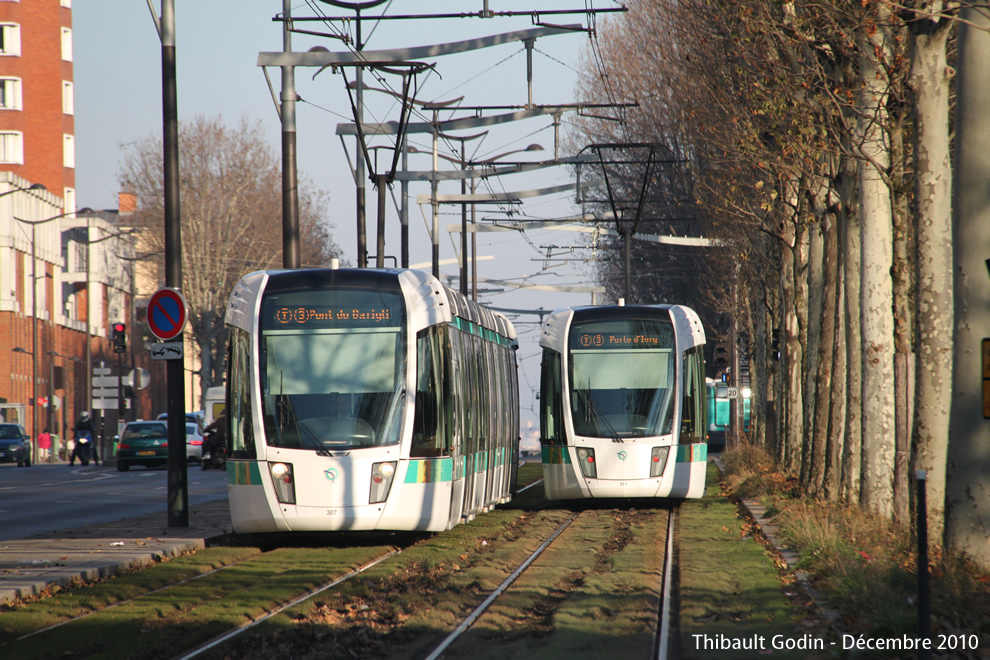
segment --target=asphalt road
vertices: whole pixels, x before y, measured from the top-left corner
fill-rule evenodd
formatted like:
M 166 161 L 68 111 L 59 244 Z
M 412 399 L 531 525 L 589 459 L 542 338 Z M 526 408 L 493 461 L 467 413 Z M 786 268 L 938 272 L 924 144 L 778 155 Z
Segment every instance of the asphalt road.
M 118 472 L 114 467 L 72 466 L 65 464 L 45 464 L 22 468 L 7 464 L 0 464 L 0 540 L 21 539 L 44 533 L 118 521 L 122 519 L 168 511 L 168 472 L 166 468 L 133 468 L 126 472 Z M 188 468 L 188 498 L 190 506 L 227 498 L 226 472 L 214 469 L 204 471 L 192 463 Z

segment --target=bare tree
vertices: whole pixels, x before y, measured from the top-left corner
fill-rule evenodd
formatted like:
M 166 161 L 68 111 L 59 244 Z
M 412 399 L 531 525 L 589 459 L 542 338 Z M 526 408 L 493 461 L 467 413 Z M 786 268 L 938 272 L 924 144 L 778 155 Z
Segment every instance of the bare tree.
M 242 121 L 236 128 L 227 127 L 220 118 L 199 116 L 179 127 L 183 292 L 189 303 L 191 332 L 199 348 L 203 389 L 223 380 L 226 339 L 223 317 L 229 294 L 236 281 L 247 272 L 281 264 L 281 189 L 280 160 L 268 145 L 259 124 Z M 119 176 L 122 189 L 135 194 L 139 204 L 132 221 L 142 229 L 143 250 L 151 255 L 148 262 L 154 282 L 164 282 L 164 202 L 161 139 L 151 135 L 138 142 L 128 151 Z M 339 253 L 326 218 L 327 194 L 300 183 L 300 203 L 302 262 L 310 266 L 328 265 L 329 259 Z
M 957 203 L 953 218 L 955 322 L 950 433 L 946 487 L 945 543 L 948 548 L 972 556 L 985 567 L 990 566 L 990 488 L 986 477 L 988 469 L 987 439 L 990 435 L 990 420 L 986 416 L 987 361 L 986 329 L 990 327 L 990 297 L 988 287 L 987 247 L 990 243 L 990 198 L 986 184 L 990 177 L 990 115 L 986 111 L 990 98 L 990 87 L 986 83 L 986 62 L 990 61 L 990 21 L 985 10 L 967 8 L 962 12 L 963 24 L 959 34 L 956 173 L 954 185 Z
M 915 469 L 925 470 L 927 475 L 929 512 L 928 523 L 933 539 L 942 537 L 945 494 L 945 474 L 949 437 L 952 371 L 953 325 L 951 162 L 950 151 L 950 85 L 947 52 L 954 22 L 938 13 L 945 3 L 925 1 L 910 25 L 913 44 L 911 82 L 915 104 L 917 239 L 917 265 L 918 299 L 917 310 L 918 348 L 915 418 Z

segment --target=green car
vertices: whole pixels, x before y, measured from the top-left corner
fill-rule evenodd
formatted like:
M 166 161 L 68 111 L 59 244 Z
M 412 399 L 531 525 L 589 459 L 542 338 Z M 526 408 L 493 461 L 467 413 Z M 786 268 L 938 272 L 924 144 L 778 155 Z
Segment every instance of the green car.
M 120 436 L 117 447 L 117 470 L 126 471 L 133 465 L 142 465 L 148 467 L 167 465 L 168 459 L 167 426 L 165 422 L 157 421 L 135 421 L 126 424 Z

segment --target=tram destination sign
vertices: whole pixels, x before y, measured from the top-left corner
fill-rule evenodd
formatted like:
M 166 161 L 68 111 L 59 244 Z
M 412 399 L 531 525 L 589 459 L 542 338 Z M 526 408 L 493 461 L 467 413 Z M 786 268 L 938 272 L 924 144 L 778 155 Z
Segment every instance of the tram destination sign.
M 335 325 L 388 326 L 394 325 L 390 308 L 340 308 L 326 307 L 322 308 L 295 306 L 274 308 L 274 321 L 276 326 L 331 326 Z
M 293 330 L 313 330 L 357 328 L 400 328 L 404 321 L 404 303 L 400 293 L 384 290 L 336 288 L 282 291 L 265 297 L 262 305 L 261 316 L 262 329 L 270 331 Z

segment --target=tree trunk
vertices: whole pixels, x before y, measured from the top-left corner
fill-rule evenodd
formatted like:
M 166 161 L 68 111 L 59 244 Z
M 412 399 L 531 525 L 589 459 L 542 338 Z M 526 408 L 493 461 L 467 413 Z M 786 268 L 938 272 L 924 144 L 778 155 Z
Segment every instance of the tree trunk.
M 824 495 L 828 500 L 837 501 L 842 497 L 843 491 L 842 479 L 845 442 L 845 416 L 847 408 L 846 389 L 846 337 L 845 286 L 842 265 L 837 262 L 834 274 L 836 291 L 833 351 L 832 360 L 833 364 L 830 397 L 830 414 L 827 436 L 827 463 L 824 478 Z M 844 236 L 842 230 L 836 226 L 836 252 Z M 842 221 L 837 217 L 837 225 Z M 841 255 L 837 255 L 837 261 L 841 259 Z
M 804 435 L 806 447 L 802 457 L 801 483 L 807 492 L 817 492 L 817 487 L 812 478 L 815 469 L 813 462 L 823 457 L 824 447 L 816 444 L 820 437 L 816 432 L 815 424 L 818 420 L 816 414 L 820 358 L 819 350 L 822 340 L 822 312 L 824 281 L 824 232 L 826 219 L 822 216 L 818 216 L 819 222 L 808 229 L 808 261 L 806 286 L 808 294 L 807 321 L 807 340 L 804 344 L 806 356 L 804 366 Z
M 956 205 L 953 227 L 954 258 L 955 339 L 954 343 L 951 415 L 946 485 L 945 542 L 950 550 L 968 554 L 989 570 L 990 563 L 990 454 L 987 450 L 990 427 L 987 406 L 988 349 L 982 343 L 990 324 L 990 274 L 985 260 L 990 239 L 990 163 L 990 87 L 987 83 L 986 63 L 990 61 L 990 19 L 979 9 L 966 9 L 962 14 L 959 42 L 956 118 L 957 167 L 954 185 Z
M 892 259 L 892 209 L 891 192 L 882 175 L 889 167 L 890 150 L 886 127 L 887 79 L 881 58 L 889 55 L 886 9 L 878 5 L 877 25 L 871 35 L 862 39 L 860 65 L 863 84 L 860 99 L 860 133 L 863 159 L 860 163 L 860 207 L 862 251 L 861 282 L 863 428 L 862 477 L 861 503 L 866 508 L 887 517 L 892 515 L 894 447 L 893 366 Z
M 821 299 L 820 330 L 815 389 L 816 395 L 811 409 L 814 415 L 811 469 L 809 481 L 812 495 L 820 497 L 825 495 L 825 477 L 831 466 L 827 463 L 830 456 L 828 444 L 831 383 L 833 376 L 833 352 L 834 348 L 838 277 L 838 247 L 836 218 L 829 212 L 823 218 L 823 286 Z
M 942 509 L 945 498 L 945 473 L 949 438 L 952 374 L 952 330 L 953 324 L 951 164 L 949 148 L 949 102 L 950 84 L 946 54 L 949 26 L 947 21 L 932 33 L 915 35 L 911 79 L 915 102 L 915 140 L 917 227 L 917 318 L 918 340 L 916 366 L 916 400 L 914 419 L 914 469 L 927 471 L 928 528 L 932 538 L 942 539 L 944 522 Z
M 799 320 L 799 310 L 802 305 L 804 287 L 800 286 L 801 278 L 801 247 L 803 239 L 799 226 L 793 223 L 790 227 L 790 246 L 783 249 L 782 290 L 783 327 L 781 332 L 782 352 L 782 385 L 783 389 L 781 419 L 783 454 L 783 464 L 789 471 L 797 471 L 801 468 L 803 448 L 803 409 L 802 376 L 803 350 L 801 340 L 801 326 Z

